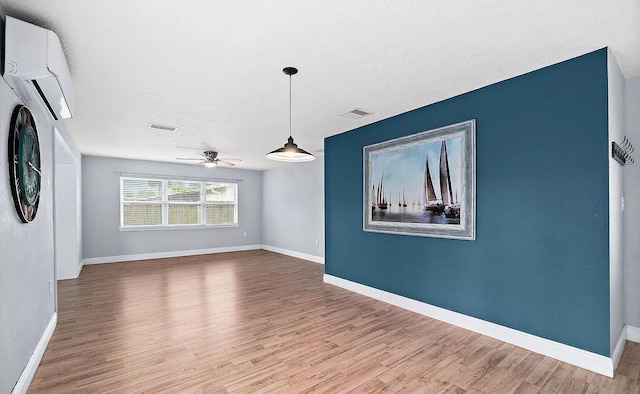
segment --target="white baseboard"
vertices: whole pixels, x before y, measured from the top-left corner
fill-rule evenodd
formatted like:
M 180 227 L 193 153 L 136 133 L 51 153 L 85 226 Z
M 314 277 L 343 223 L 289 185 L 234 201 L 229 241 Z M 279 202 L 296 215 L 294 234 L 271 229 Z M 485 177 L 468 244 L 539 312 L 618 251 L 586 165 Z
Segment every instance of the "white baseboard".
M 262 245 L 243 245 L 237 246 L 202 249 L 161 252 L 128 255 L 112 256 L 89 258 L 82 259 L 82 265 L 87 265 L 109 263 L 142 260 L 164 258 L 178 257 L 198 255 L 231 252 L 253 250 L 262 249 Z
M 626 333 L 626 339 L 633 342 L 640 343 L 640 328 L 632 326 L 627 325 L 626 327 L 625 325 Z
M 617 367 L 619 363 L 621 357 L 623 353 L 627 338 L 627 326 L 624 326 L 614 349 L 613 353 L 611 357 L 614 371 Z
M 57 323 L 57 313 L 54 312 L 43 334 L 40 339 L 18 381 L 12 390 L 12 394 L 21 394 L 26 393 L 30 385 L 54 331 Z
M 496 324 L 448 310 L 398 295 L 347 280 L 330 275 L 324 274 L 324 282 L 397 306 L 441 321 L 473 331 L 526 349 L 612 378 L 614 371 L 613 359 L 581 349 Z
M 84 259 L 80 259 L 80 260 L 77 266 L 76 273 L 76 278 L 78 278 L 81 272 L 84 265 Z
M 262 245 L 262 249 L 269 251 L 294 257 L 302 259 L 321 264 L 324 264 L 324 257 L 316 256 L 308 254 L 280 248 L 267 245 Z

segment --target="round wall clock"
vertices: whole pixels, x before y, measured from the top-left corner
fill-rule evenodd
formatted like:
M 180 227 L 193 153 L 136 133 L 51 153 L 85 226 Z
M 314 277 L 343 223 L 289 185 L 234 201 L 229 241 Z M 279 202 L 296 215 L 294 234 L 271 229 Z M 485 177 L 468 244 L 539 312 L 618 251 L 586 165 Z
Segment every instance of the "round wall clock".
M 27 107 L 19 105 L 14 110 L 11 120 L 9 133 L 8 150 L 9 169 L 11 186 L 14 202 L 18 215 L 24 224 L 30 222 L 35 218 L 39 204 L 41 184 L 40 149 L 35 120 Z

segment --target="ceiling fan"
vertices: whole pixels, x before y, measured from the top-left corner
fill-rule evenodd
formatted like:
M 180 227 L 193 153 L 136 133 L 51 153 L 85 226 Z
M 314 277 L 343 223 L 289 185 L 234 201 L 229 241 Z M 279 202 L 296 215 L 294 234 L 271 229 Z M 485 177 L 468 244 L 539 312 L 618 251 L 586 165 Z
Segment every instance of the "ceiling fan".
M 237 163 L 241 162 L 242 160 L 238 158 L 218 158 L 218 152 L 212 151 L 204 151 L 201 158 L 176 158 L 176 160 L 198 161 L 200 162 L 195 164 L 202 164 L 208 167 L 222 166 L 229 167 L 233 167 Z

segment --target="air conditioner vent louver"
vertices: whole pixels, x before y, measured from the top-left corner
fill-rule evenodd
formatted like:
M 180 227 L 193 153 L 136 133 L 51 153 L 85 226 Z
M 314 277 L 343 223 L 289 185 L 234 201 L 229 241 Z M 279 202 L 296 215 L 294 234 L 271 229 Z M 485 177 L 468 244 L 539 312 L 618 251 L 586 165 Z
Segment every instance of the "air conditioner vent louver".
M 177 130 L 177 127 L 166 125 L 164 125 L 151 123 L 147 125 L 149 128 L 154 129 L 166 131 L 173 132 Z

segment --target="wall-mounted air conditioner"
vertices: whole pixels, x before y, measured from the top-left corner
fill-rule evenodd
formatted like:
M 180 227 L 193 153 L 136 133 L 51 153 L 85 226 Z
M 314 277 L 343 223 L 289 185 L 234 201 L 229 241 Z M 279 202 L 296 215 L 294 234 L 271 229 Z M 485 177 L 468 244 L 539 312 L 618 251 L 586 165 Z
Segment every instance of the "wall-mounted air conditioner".
M 52 121 L 71 118 L 73 102 L 71 80 L 67 62 L 58 36 L 53 32 L 29 23 L 7 16 L 5 23 L 5 35 L 4 78 L 20 98 L 37 116 L 41 115 L 43 121 Z

